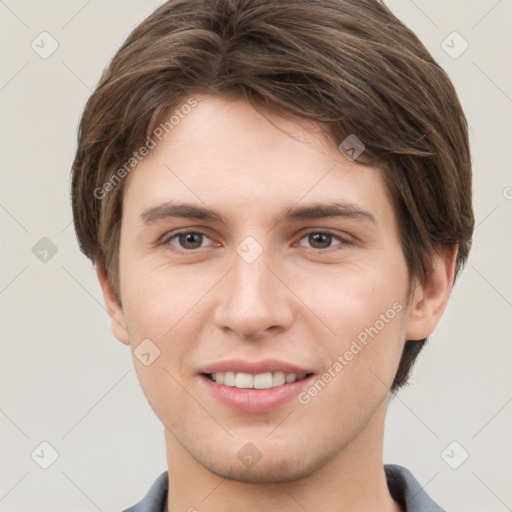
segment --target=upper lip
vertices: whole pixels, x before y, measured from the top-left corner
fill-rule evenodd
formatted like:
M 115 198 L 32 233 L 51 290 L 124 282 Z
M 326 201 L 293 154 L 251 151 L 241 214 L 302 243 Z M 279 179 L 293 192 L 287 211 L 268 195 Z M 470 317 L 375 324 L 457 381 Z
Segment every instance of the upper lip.
M 264 359 L 256 361 L 252 361 L 241 359 L 229 359 L 208 364 L 199 369 L 199 373 L 211 374 L 218 372 L 240 372 L 257 375 L 262 373 L 282 371 L 286 373 L 306 374 L 313 373 L 310 369 L 284 361 L 276 359 Z

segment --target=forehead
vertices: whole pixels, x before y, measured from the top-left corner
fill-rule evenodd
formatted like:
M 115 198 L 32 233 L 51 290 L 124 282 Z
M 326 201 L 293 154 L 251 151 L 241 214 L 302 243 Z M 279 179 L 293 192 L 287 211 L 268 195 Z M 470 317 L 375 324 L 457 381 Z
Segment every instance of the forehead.
M 243 99 L 224 99 L 205 96 L 195 96 L 197 106 L 178 112 L 172 127 L 129 175 L 125 184 L 125 206 L 140 213 L 148 208 L 172 199 L 205 205 L 213 209 L 244 211 L 257 209 L 260 215 L 283 209 L 292 203 L 347 202 L 371 211 L 376 219 L 390 213 L 390 206 L 383 180 L 378 169 L 362 166 L 350 161 L 329 141 L 324 127 L 313 121 L 271 113 L 254 107 Z

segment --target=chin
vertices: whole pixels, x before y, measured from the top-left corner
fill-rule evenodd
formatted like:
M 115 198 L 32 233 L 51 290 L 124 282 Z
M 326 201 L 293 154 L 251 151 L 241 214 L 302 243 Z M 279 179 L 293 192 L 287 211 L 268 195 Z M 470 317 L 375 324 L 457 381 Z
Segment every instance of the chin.
M 219 453 L 219 450 L 209 451 L 207 455 L 203 453 L 190 453 L 196 461 L 211 473 L 223 478 L 243 483 L 256 483 L 261 484 L 266 483 L 270 484 L 274 483 L 298 481 L 313 474 L 332 457 L 332 454 L 324 454 L 319 451 L 315 454 L 299 453 L 291 446 L 287 453 L 273 449 L 263 450 L 262 457 L 250 467 L 244 466 L 237 454 Z M 294 456 L 289 454 L 291 450 L 295 452 Z
M 205 465 L 206 469 L 220 477 L 243 483 L 249 483 L 268 484 L 284 482 L 290 482 L 300 480 L 314 473 L 314 469 L 303 463 L 299 464 L 291 461 L 266 462 L 261 459 L 256 465 L 251 468 L 246 468 L 239 464 L 225 465 L 221 466 L 217 463 L 212 465 Z

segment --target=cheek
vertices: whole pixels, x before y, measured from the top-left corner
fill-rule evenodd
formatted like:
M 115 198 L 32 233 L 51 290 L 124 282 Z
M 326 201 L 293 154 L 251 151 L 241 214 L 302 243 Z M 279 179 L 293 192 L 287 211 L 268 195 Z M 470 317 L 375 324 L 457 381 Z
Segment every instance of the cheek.
M 202 324 L 196 317 L 201 308 L 194 307 L 203 295 L 202 286 L 194 285 L 170 271 L 167 275 L 153 271 L 150 275 L 132 274 L 129 280 L 132 286 L 127 285 L 126 292 L 125 316 L 130 333 L 133 362 L 142 390 L 149 404 L 162 421 L 169 426 L 175 421 L 179 422 L 179 417 L 174 414 L 186 413 L 195 404 L 186 393 L 191 377 L 191 365 L 189 356 L 199 338 L 198 330 Z M 139 356 L 141 351 L 137 347 L 143 347 L 142 343 L 148 344 L 149 339 L 149 353 L 154 352 L 154 360 L 147 366 Z M 170 417 L 165 418 L 166 410 Z M 178 408 L 172 404 L 180 404 Z
M 299 403 L 306 405 L 308 417 L 321 417 L 326 431 L 340 429 L 349 436 L 370 419 L 378 406 L 387 398 L 397 369 L 403 348 L 405 318 L 403 305 L 399 301 L 391 302 L 386 301 L 382 302 L 382 307 L 360 308 L 360 304 L 347 303 L 343 313 L 337 312 L 336 336 L 325 337 L 327 350 L 325 366 L 312 384 L 299 398 Z
M 390 264 L 387 268 L 373 267 L 370 272 L 360 268 L 341 269 L 330 277 L 310 281 L 310 285 L 301 287 L 298 293 L 307 298 L 305 302 L 316 315 L 316 338 L 323 340 L 319 349 L 325 351 L 325 366 L 335 374 L 337 383 L 334 387 L 347 388 L 358 387 L 351 390 L 356 395 L 366 395 L 370 389 L 383 390 L 391 385 L 399 362 L 405 340 L 405 303 L 408 280 L 405 263 L 394 266 Z M 331 367 L 337 361 L 336 369 Z
M 194 310 L 202 298 L 214 284 L 217 276 L 188 270 L 184 272 L 183 268 L 164 265 L 157 266 L 149 264 L 126 262 L 122 279 L 124 309 L 126 317 L 131 321 L 135 333 L 142 334 L 141 329 L 160 338 L 169 336 L 176 330 L 182 329 L 182 322 L 187 323 L 189 317 L 194 317 Z
M 156 411 L 163 405 L 155 403 L 164 397 L 172 403 L 188 403 L 182 386 L 187 387 L 193 373 L 191 354 L 196 348 L 201 338 L 200 332 L 208 316 L 205 311 L 205 296 L 220 278 L 210 273 L 184 270 L 167 266 L 151 267 L 149 271 L 141 265 L 135 265 L 131 268 L 127 265 L 125 269 L 123 294 L 125 318 L 130 334 L 133 360 L 139 381 L 148 401 Z M 150 340 L 157 357 L 151 365 L 145 366 L 137 357 L 137 347 L 145 340 Z
M 405 310 L 405 302 L 407 286 L 407 277 L 404 266 L 389 266 L 382 268 L 376 266 L 364 268 L 353 266 L 341 267 L 332 269 L 327 273 L 316 273 L 306 278 L 303 273 L 303 279 L 295 280 L 294 289 L 297 295 L 325 326 L 335 337 L 343 340 L 355 338 L 360 333 L 376 324 L 379 331 L 392 324 L 403 323 L 403 318 L 398 314 Z

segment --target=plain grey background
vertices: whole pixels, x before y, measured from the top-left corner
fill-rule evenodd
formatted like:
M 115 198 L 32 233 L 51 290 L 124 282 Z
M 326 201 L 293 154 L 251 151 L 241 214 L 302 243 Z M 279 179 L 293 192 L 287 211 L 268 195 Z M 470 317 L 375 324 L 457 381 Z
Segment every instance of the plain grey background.
M 0 219 L 2 234 L 0 277 L 1 339 L 0 454 L 0 512 L 119 511 L 141 499 L 158 474 L 166 469 L 163 429 L 140 390 L 128 348 L 113 337 L 93 267 L 79 251 L 73 229 L 69 196 L 70 168 L 76 147 L 76 132 L 80 114 L 102 71 L 129 32 L 163 2 L 154 0 L 25 0 L 0 0 L 0 29 L 2 65 L 0 70 L 1 154 Z M 511 163 L 512 79 L 511 0 L 452 1 L 442 0 L 389 0 L 388 6 L 416 33 L 453 80 L 470 123 L 474 170 L 474 204 L 477 223 L 471 257 L 453 292 L 445 317 L 418 362 L 409 386 L 397 395 L 388 411 L 384 461 L 407 466 L 435 500 L 451 512 L 504 512 L 512 509 L 512 388 L 511 381 L 512 243 L 512 186 Z

